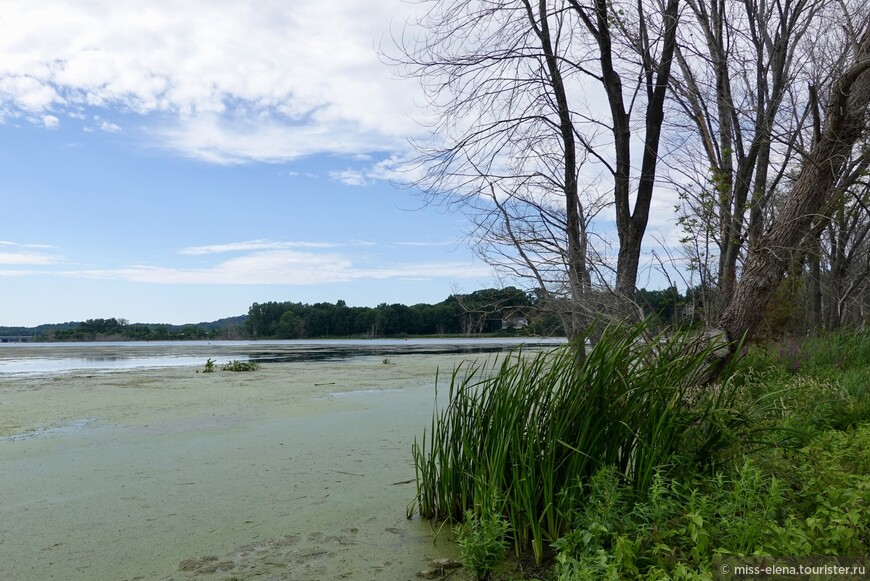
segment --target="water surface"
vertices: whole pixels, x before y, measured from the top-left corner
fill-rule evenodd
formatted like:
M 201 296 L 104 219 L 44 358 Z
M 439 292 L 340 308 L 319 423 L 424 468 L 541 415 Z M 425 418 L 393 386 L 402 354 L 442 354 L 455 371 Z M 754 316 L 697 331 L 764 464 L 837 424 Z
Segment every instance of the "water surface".
M 304 581 L 315 579 L 413 579 L 436 558 L 456 556 L 455 547 L 445 541 L 435 543 L 429 522 L 404 517 L 415 492 L 412 444 L 430 424 L 435 397 L 436 370 L 450 371 L 482 352 L 516 347 L 512 341 L 439 341 L 331 342 L 30 345 L 0 349 L 5 365 L 31 366 L 21 373 L 0 373 L 0 581 L 113 581 L 143 579 L 214 581 L 218 579 Z M 255 373 L 198 373 L 206 358 L 259 357 L 267 362 Z M 196 358 L 196 366 L 142 367 L 112 372 L 120 366 L 186 361 L 184 357 Z M 459 349 L 473 354 L 420 354 Z M 457 571 L 450 581 L 467 581 L 471 578 Z M 95 366 L 83 372 L 73 369 L 84 361 Z
M 549 348 L 565 341 L 559 338 L 499 338 L 495 339 L 330 340 L 239 341 L 96 342 L 92 343 L 12 343 L 0 344 L 0 376 L 9 375 L 55 374 L 83 370 L 98 372 L 142 368 L 201 366 L 210 358 L 221 364 L 232 360 L 253 361 L 266 364 L 314 361 L 338 361 L 370 356 L 390 357 L 401 355 L 495 354 L 519 348 L 528 349 Z

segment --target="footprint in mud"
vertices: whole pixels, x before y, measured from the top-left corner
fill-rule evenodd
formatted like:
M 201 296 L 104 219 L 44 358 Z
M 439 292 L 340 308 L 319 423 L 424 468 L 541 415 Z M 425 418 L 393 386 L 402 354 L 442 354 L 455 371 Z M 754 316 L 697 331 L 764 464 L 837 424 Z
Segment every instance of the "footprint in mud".
M 231 561 L 221 561 L 217 556 L 205 556 L 200 558 L 190 559 L 186 559 L 179 564 L 179 570 L 197 575 L 206 575 L 221 572 L 226 572 L 235 568 L 235 564 Z
M 325 536 L 321 533 L 310 533 L 308 540 L 317 544 L 336 544 L 344 546 L 350 546 L 358 544 L 356 540 L 346 535 L 341 535 Z M 358 529 L 345 529 L 345 531 L 355 534 Z
M 252 578 L 293 580 L 297 579 L 328 578 L 338 552 L 359 543 L 354 537 L 357 529 L 346 529 L 337 535 L 325 535 L 319 532 L 311 533 L 302 539 L 299 535 L 292 535 L 271 539 L 241 547 L 225 557 L 209 556 L 187 559 L 181 562 L 178 567 L 186 579 L 209 580 L 239 580 Z

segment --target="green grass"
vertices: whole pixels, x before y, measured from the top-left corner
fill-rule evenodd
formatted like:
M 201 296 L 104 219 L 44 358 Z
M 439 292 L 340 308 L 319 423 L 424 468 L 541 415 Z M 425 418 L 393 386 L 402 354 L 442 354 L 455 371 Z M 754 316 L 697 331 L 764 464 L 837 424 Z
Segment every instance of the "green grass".
M 483 581 L 488 581 L 496 567 L 504 557 L 508 547 L 506 536 L 509 530 L 509 524 L 495 507 L 490 507 L 480 511 L 479 515 L 470 510 L 466 512 L 464 521 L 456 526 L 454 531 L 460 550 L 461 561 L 465 567 L 472 571 L 477 579 Z
M 709 476 L 699 473 L 686 480 L 657 476 L 648 499 L 632 503 L 633 495 L 625 489 L 615 472 L 603 470 L 592 479 L 586 493 L 586 502 L 575 518 L 575 528 L 555 543 L 560 552 L 557 569 L 558 580 L 642 578 L 647 579 L 711 579 L 714 555 L 822 555 L 856 557 L 868 555 L 870 544 L 870 423 L 852 432 L 826 431 L 790 458 L 779 456 L 777 465 L 749 460 L 732 469 Z M 776 476 L 787 470 L 793 470 L 789 477 Z
M 553 575 L 561 581 L 584 579 L 710 579 L 714 555 L 823 555 L 860 556 L 870 553 L 870 345 L 867 334 L 844 334 L 753 349 L 724 375 L 723 383 L 701 392 L 690 387 L 705 354 L 686 355 L 688 336 L 644 340 L 644 327 L 608 329 L 583 361 L 578 362 L 574 345 L 529 357 L 518 352 L 502 360 L 461 367 L 453 372 L 444 406 L 436 409 L 430 426 L 412 448 L 418 477 L 415 507 L 425 518 L 476 523 L 496 509 L 517 551 L 531 551 L 540 563 L 548 553 L 558 555 Z

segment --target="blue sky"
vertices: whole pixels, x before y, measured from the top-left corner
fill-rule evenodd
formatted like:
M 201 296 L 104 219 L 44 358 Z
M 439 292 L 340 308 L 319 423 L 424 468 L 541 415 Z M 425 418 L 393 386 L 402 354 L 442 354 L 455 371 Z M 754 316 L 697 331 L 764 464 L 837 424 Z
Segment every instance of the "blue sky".
M 0 325 L 27 325 L 102 317 L 122 317 L 135 322 L 196 322 L 245 313 L 252 302 L 274 300 L 310 302 L 344 300 L 351 304 L 438 302 L 457 289 L 469 291 L 498 283 L 461 240 L 466 224 L 463 216 L 425 207 L 410 191 L 392 186 L 389 161 L 408 155 L 407 139 L 418 131 L 415 84 L 395 79 L 373 47 L 406 16 L 410 6 L 400 1 L 288 2 L 154 1 L 141 10 L 137 3 L 40 1 L 0 3 L 0 279 Z
M 422 93 L 415 80 L 400 79 L 378 54 L 420 5 L 402 0 L 151 0 L 144 2 L 41 0 L 0 0 L 0 326 L 117 317 L 136 322 L 199 322 L 245 313 L 252 303 L 273 300 L 312 302 L 344 300 L 351 305 L 438 302 L 452 293 L 499 285 L 490 268 L 475 257 L 463 239 L 468 223 L 462 214 L 424 205 L 411 191 L 392 185 L 405 178 L 393 169 L 411 156 L 409 140 L 423 133 Z M 646 241 L 675 248 L 674 196 L 663 191 L 654 200 Z M 595 233 L 605 262 L 613 259 L 613 222 L 608 209 L 597 218 Z M 665 284 L 648 257 L 638 285 L 658 289 Z M 608 184 L 593 169 L 588 185 L 594 199 Z M 605 106 L 587 95 L 590 111 Z

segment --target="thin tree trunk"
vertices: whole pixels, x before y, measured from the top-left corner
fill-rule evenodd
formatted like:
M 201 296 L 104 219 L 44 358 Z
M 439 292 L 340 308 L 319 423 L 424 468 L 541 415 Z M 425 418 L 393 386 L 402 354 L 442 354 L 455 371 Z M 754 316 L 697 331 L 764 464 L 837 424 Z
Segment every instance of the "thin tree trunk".
M 817 237 L 810 241 L 811 247 L 808 253 L 807 258 L 809 266 L 809 273 L 808 290 L 809 298 L 808 327 L 811 332 L 820 328 L 822 317 L 821 271 L 820 266 L 820 245 Z

